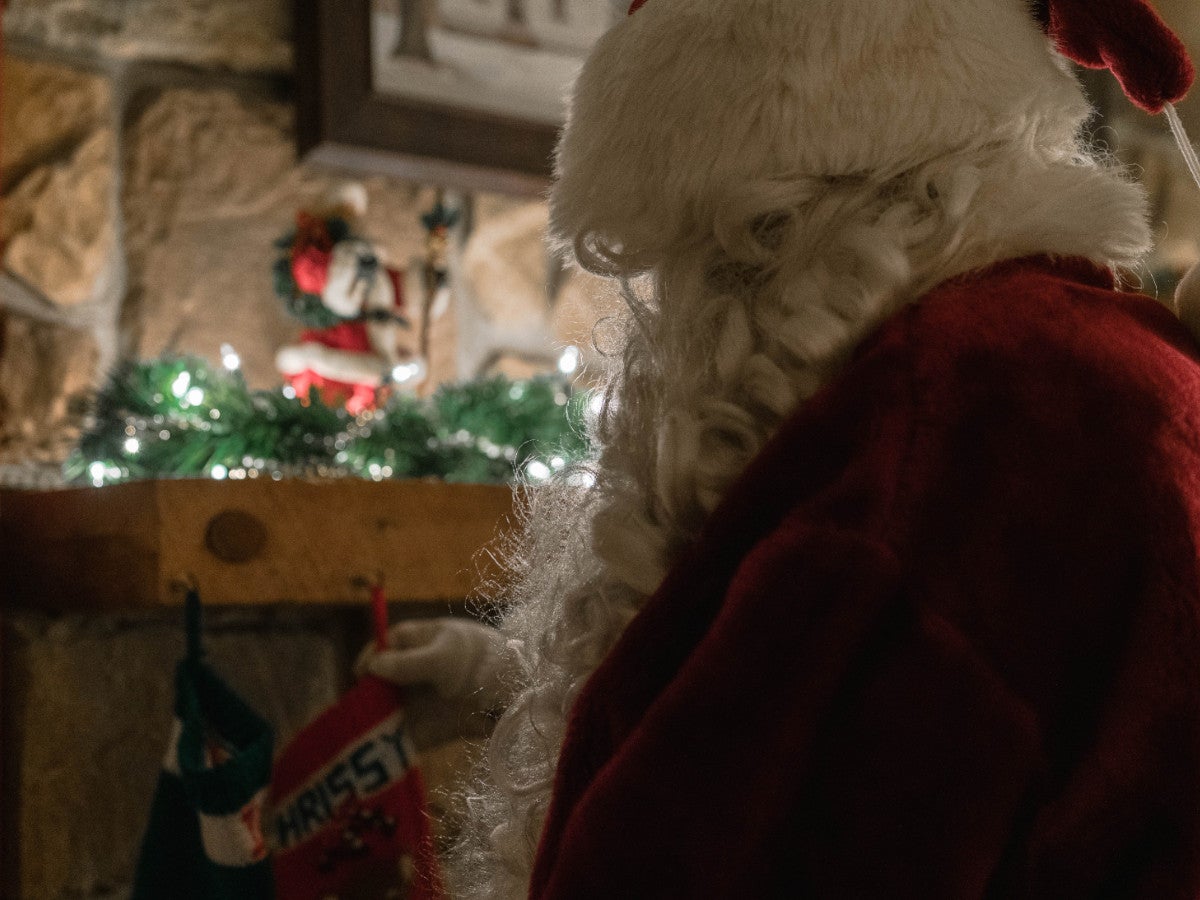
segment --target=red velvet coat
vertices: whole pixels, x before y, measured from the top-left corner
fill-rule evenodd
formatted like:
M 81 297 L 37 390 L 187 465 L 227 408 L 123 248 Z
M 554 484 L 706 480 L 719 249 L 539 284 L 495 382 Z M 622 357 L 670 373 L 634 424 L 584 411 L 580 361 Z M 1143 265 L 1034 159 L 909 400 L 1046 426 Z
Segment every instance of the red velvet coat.
M 572 714 L 530 894 L 539 900 L 602 898 L 999 898 L 1200 898 L 1200 361 L 1193 341 L 1166 309 L 1143 297 L 1114 292 L 1111 275 L 1082 260 L 1012 262 L 947 283 L 889 321 L 863 345 L 842 375 L 787 423 L 754 462 L 585 688 Z

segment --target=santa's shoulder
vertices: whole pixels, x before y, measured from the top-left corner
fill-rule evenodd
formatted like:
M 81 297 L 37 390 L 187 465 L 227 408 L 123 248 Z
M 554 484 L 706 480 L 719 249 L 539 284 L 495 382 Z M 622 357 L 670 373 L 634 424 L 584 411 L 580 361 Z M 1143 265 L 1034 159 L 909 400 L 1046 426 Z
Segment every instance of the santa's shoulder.
M 1157 405 L 1178 403 L 1190 407 L 1200 395 L 1200 350 L 1186 329 L 1166 306 L 1140 293 L 1119 289 L 1113 272 L 1085 259 L 1036 256 L 1001 263 L 954 278 L 934 288 L 881 330 L 880 339 L 902 344 L 919 378 L 951 379 L 955 390 L 970 391 L 973 385 L 1011 393 L 1024 388 L 1059 406 L 1065 416 L 1070 414 L 1068 389 L 1083 395 L 1115 391 L 1129 399 L 1153 396 Z M 1110 406 L 1118 398 L 1109 393 Z
M 865 528 L 888 544 L 906 544 L 917 521 L 950 535 L 990 513 L 1015 522 L 1061 514 L 1068 519 L 1085 509 L 1112 522 L 1146 521 L 1153 511 L 1185 505 L 1200 517 L 1200 348 L 1168 309 L 1148 297 L 1117 289 L 1112 272 L 1083 260 L 1040 258 L 1010 261 L 943 283 L 886 321 L 860 348 L 841 373 L 784 425 L 751 465 L 737 492 L 759 481 L 762 486 L 750 505 L 794 482 L 797 507 L 830 511 L 839 527 Z

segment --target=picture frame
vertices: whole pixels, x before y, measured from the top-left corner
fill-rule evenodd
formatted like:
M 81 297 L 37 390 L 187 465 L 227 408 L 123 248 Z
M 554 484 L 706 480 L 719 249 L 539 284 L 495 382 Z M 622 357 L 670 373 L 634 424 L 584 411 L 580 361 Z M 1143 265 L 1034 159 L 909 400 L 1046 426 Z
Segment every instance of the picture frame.
M 553 155 L 565 102 L 566 87 L 529 84 L 522 108 L 506 109 L 501 94 L 473 108 L 473 97 L 446 79 L 420 78 L 422 70 L 402 58 L 395 63 L 380 57 L 380 18 L 390 6 L 413 0 L 293 0 L 296 28 L 297 142 L 300 155 L 305 161 L 357 172 L 372 172 L 454 188 L 524 195 L 544 195 L 553 172 Z M 498 36 L 489 49 L 487 37 L 471 34 L 453 22 L 433 35 L 441 40 L 434 52 L 449 52 L 447 41 L 476 41 L 458 52 L 463 63 L 471 47 L 487 49 L 490 77 L 481 72 L 475 83 L 480 98 L 499 83 L 520 89 L 519 79 L 558 78 L 575 53 L 581 65 L 591 33 L 565 35 L 564 52 L 542 68 L 517 55 L 524 49 L 519 42 Z M 474 7 L 486 9 L 491 1 L 517 10 L 522 0 L 472 0 Z M 562 11 L 563 0 L 530 0 Z M 605 0 L 582 0 L 606 11 L 614 8 Z M 461 0 L 414 0 L 425 3 L 461 4 Z M 592 31 L 598 30 L 593 13 Z M 512 53 L 510 66 L 504 53 Z M 529 106 L 540 102 L 545 109 Z M 411 84 L 415 92 L 403 92 Z

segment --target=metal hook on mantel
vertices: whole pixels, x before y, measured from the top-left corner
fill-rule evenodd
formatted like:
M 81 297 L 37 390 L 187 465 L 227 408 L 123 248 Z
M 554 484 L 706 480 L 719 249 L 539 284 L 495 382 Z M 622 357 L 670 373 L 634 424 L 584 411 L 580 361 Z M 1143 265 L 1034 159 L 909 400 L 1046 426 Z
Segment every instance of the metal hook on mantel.
M 351 585 L 356 589 L 366 589 L 369 593 L 374 635 L 376 649 L 381 651 L 387 649 L 388 644 L 389 617 L 386 596 L 384 588 L 385 580 L 385 573 L 381 568 L 373 581 L 362 575 L 358 575 L 351 578 Z
M 358 574 L 351 577 L 349 581 L 352 588 L 356 590 L 370 590 L 378 586 L 383 586 L 385 579 L 385 574 L 383 569 L 378 569 L 373 579 L 369 576 L 362 574 Z
M 184 599 L 191 592 L 199 592 L 199 585 L 198 580 L 194 573 L 188 572 L 173 577 L 168 583 L 168 587 L 172 594 L 178 599 Z
M 184 610 L 184 624 L 186 647 L 186 657 L 189 661 L 198 662 L 203 656 L 203 611 L 198 580 L 194 573 L 188 572 L 170 579 L 169 587 L 176 596 L 183 594 L 182 603 Z

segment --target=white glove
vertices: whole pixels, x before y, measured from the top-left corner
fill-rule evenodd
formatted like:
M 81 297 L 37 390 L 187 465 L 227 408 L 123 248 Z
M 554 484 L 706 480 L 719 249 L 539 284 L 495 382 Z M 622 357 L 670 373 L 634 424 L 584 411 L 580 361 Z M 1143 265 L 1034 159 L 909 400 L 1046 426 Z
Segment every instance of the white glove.
M 497 630 L 465 618 L 441 617 L 442 618 L 403 620 L 388 630 L 388 649 L 380 651 L 373 644 L 364 649 L 356 662 L 355 671 L 360 675 L 367 672 L 402 686 L 429 684 L 444 698 L 450 700 L 472 699 L 479 710 L 487 710 L 497 706 L 504 694 L 505 645 Z

